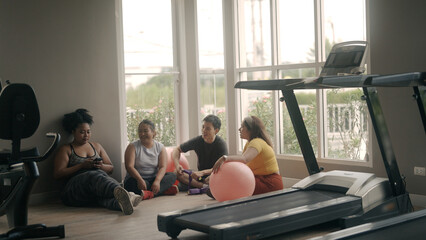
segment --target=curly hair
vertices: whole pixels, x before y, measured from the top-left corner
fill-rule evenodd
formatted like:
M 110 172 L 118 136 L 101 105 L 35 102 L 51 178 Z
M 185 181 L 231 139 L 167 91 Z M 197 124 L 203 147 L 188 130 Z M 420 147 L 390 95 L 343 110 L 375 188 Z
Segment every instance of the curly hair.
M 72 131 L 76 129 L 80 124 L 86 123 L 90 125 L 92 125 L 94 121 L 93 122 L 93 117 L 89 114 L 88 113 L 89 111 L 85 109 L 81 108 L 73 112 L 64 115 L 64 117 L 62 123 L 63 127 L 68 133 L 72 133 Z

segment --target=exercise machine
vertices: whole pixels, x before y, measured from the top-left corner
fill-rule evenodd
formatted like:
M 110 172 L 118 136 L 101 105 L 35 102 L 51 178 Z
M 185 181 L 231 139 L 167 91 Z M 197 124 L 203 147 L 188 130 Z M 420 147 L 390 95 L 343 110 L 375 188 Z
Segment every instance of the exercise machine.
M 426 86 L 414 86 L 413 89 L 414 93 L 413 96 L 416 100 L 418 104 L 419 110 L 424 128 L 426 134 L 426 114 L 425 116 L 426 108 Z
M 311 240 L 329 240 L 342 239 L 351 240 L 384 239 L 389 240 L 412 239 L 423 239 L 426 234 L 426 213 L 426 209 L 416 211 L 404 214 L 398 216 L 375 222 L 367 223 L 349 228 L 330 233 L 324 236 L 312 238 Z
M 358 54 L 351 53 L 350 48 L 358 52 L 359 46 L 348 46 L 349 51 L 341 51 L 339 56 L 334 56 L 332 61 L 328 57 L 325 67 L 344 67 L 347 74 L 338 74 L 331 76 L 324 74 L 314 78 L 253 81 L 244 81 L 236 83 L 235 88 L 259 90 L 280 90 L 284 96 L 279 100 L 285 101 L 305 162 L 309 175 L 289 189 L 211 205 L 159 214 L 157 218 L 158 229 L 173 238 L 177 237 L 183 229 L 191 229 L 209 234 L 210 239 L 254 239 L 268 237 L 332 221 L 338 221 L 342 229 L 364 223 L 392 217 L 412 211 L 411 201 L 405 189 L 405 184 L 400 175 L 381 107 L 374 84 L 379 78 L 382 82 L 398 79 L 411 85 L 419 86 L 424 85 L 424 73 L 411 73 L 385 76 L 369 75 L 349 75 L 356 68 L 355 72 L 359 72 L 363 57 Z M 322 172 L 318 165 L 294 92 L 299 89 L 316 89 L 362 87 L 386 170 L 388 178 L 380 178 L 370 173 L 362 173 L 343 171 Z M 340 53 L 333 48 L 332 53 Z
M 39 172 L 36 163 L 44 160 L 52 154 L 60 139 L 59 133 L 47 133 L 46 136 L 52 138 L 52 142 L 44 154 L 40 156 L 38 148 L 36 147 L 26 150 L 21 150 L 21 139 L 27 138 L 33 135 L 37 129 L 40 121 L 40 116 L 37 101 L 33 90 L 29 85 L 20 83 L 9 83 L 1 89 L 0 96 L 0 139 L 13 141 L 11 150 L 0 150 L 0 216 L 7 215 L 8 224 L 11 230 L 4 234 L 0 234 L 0 239 L 18 239 L 54 237 L 65 238 L 65 233 L 64 226 L 48 227 L 42 224 L 36 224 L 28 225 L 28 204 L 29 198 L 33 184 L 39 176 Z
M 426 235 L 426 209 L 421 210 L 401 215 L 391 218 L 375 222 L 360 225 L 350 228 L 338 231 L 319 237 L 312 238 L 311 240 L 332 240 L 336 239 L 357 240 L 385 239 L 388 240 L 413 239 L 423 239 Z
M 236 88 L 271 90 L 281 90 L 283 94 L 282 100 L 286 103 L 310 176 L 303 179 L 289 189 L 238 200 L 167 213 L 159 214 L 157 220 L 159 230 L 165 232 L 171 237 L 176 237 L 182 230 L 187 228 L 208 233 L 211 239 L 239 239 L 246 238 L 253 239 L 266 237 L 284 233 L 335 220 L 339 222 L 341 228 L 345 228 L 368 222 L 376 221 L 407 213 L 412 211 L 411 201 L 405 189 L 405 183 L 401 178 L 382 111 L 377 94 L 377 89 L 373 86 L 376 80 L 386 81 L 386 78 L 410 82 L 410 85 L 424 85 L 425 73 L 409 73 L 388 76 L 366 75 L 322 77 L 311 80 L 295 82 L 283 80 L 237 82 Z M 321 172 L 315 157 L 293 90 L 301 89 L 332 88 L 338 87 L 362 87 L 386 170 L 388 178 L 380 178 L 371 173 L 365 173 L 342 171 Z
M 422 239 L 426 234 L 426 209 L 422 209 L 417 211 L 372 223 L 368 223 L 334 232 L 320 237 L 311 239 L 314 240 L 351 239 L 353 240 L 370 239 L 385 239 L 389 240 L 410 239 Z M 391 87 L 405 87 L 403 86 L 413 87 L 414 92 L 413 96 L 417 102 L 425 131 L 426 129 L 426 118 L 425 114 L 426 88 L 425 86 L 426 76 L 420 76 L 410 75 L 416 78 L 423 78 L 423 85 L 414 84 L 413 85 L 409 74 L 404 77 L 399 76 L 393 81 L 388 78 L 383 82 L 381 77 L 373 78 L 373 84 Z

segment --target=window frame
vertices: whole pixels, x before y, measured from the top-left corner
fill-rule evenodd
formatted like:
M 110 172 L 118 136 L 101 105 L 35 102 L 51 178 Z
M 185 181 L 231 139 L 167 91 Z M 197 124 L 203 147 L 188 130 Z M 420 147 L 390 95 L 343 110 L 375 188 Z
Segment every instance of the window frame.
M 198 63 L 197 24 L 197 0 L 171 1 L 171 5 L 173 40 L 173 69 L 169 74 L 176 74 L 175 88 L 176 142 L 180 143 L 201 133 L 199 112 L 200 99 L 198 93 L 193 94 L 194 87 L 199 88 L 199 76 L 203 74 L 224 74 L 225 80 L 226 101 L 227 135 L 229 150 L 229 154 L 240 154 L 240 140 L 238 136 L 238 129 L 242 120 L 240 114 L 233 114 L 241 112 L 240 91 L 234 88 L 234 84 L 238 81 L 240 74 L 249 71 L 271 71 L 271 77 L 276 78 L 281 70 L 286 70 L 298 68 L 313 68 L 318 75 L 325 61 L 324 27 L 321 21 L 324 15 L 323 8 L 324 0 L 313 0 L 315 12 L 315 63 L 299 63 L 282 65 L 278 64 L 278 52 L 276 48 L 279 39 L 277 35 L 278 23 L 272 20 L 277 17 L 277 0 L 270 0 L 271 22 L 271 66 L 249 67 L 240 67 L 239 63 L 238 42 L 239 42 L 237 29 L 238 23 L 237 7 L 238 1 L 232 1 L 222 0 L 222 6 L 224 49 L 224 69 L 200 69 Z M 370 126 L 368 136 L 369 141 L 367 148 L 369 159 L 365 162 L 322 158 L 322 147 L 318 149 L 318 162 L 335 164 L 372 167 L 372 130 Z M 279 132 L 282 110 L 279 106 L 280 91 L 273 91 L 272 96 L 274 123 L 274 131 Z M 317 112 L 317 129 L 324 127 L 324 103 L 318 100 L 324 94 L 320 91 L 317 95 L 317 102 L 319 110 Z M 303 156 L 280 154 L 275 149 L 278 160 L 292 160 L 303 161 Z M 319 131 L 317 142 L 324 142 L 324 137 L 323 131 Z M 275 147 L 281 138 L 276 133 L 273 140 Z M 369 41 L 368 17 L 366 23 L 366 37 Z M 368 4 L 365 4 L 366 16 L 368 16 Z M 367 65 L 369 62 L 369 54 L 367 53 Z M 123 122 L 127 122 L 124 115 Z M 157 73 L 143 73 L 147 74 L 159 74 Z M 371 126 L 369 119 L 367 124 Z
M 277 0 L 270 0 L 270 6 L 271 36 L 272 40 L 271 47 L 271 58 L 272 66 L 240 67 L 241 57 L 238 44 L 236 43 L 235 65 L 236 63 L 235 71 L 236 81 L 243 80 L 239 78 L 242 74 L 255 71 L 271 71 L 271 79 L 276 79 L 280 70 L 285 70 L 305 68 L 314 68 L 317 76 L 320 74 L 321 69 L 325 62 L 325 42 L 324 23 L 322 20 L 324 17 L 324 0 L 314 0 L 315 24 L 315 62 L 311 63 L 279 64 L 277 42 L 279 42 L 278 25 Z M 317 112 L 317 137 L 318 147 L 316 157 L 318 162 L 345 165 L 371 167 L 373 166 L 371 157 L 372 155 L 372 130 L 370 120 L 367 120 L 368 126 L 368 134 L 367 155 L 365 160 L 356 160 L 333 158 L 325 157 L 325 154 L 327 143 L 325 131 L 328 118 L 325 118 L 327 107 L 325 103 L 325 90 L 316 89 Z M 283 110 L 280 106 L 279 100 L 281 96 L 281 91 L 273 91 L 272 95 L 273 100 L 274 132 L 279 133 L 280 131 L 281 114 Z M 280 153 L 278 148 L 274 148 L 278 160 L 290 160 L 303 161 L 303 156 Z M 238 114 L 237 118 L 239 122 L 242 121 L 242 113 L 241 90 L 237 90 L 237 110 Z M 240 24 L 238 21 L 238 5 L 239 1 L 234 2 L 236 10 L 234 11 L 236 22 L 234 34 L 237 43 L 239 42 L 238 28 Z M 279 146 L 281 139 L 276 133 L 272 139 L 275 146 Z M 241 154 L 242 144 L 241 140 L 237 151 Z M 369 37 L 368 28 L 366 34 L 367 42 Z M 365 4 L 366 12 L 368 11 L 368 5 Z M 368 19 L 366 19 L 366 26 L 368 26 Z M 367 55 L 367 65 L 369 62 L 369 58 Z

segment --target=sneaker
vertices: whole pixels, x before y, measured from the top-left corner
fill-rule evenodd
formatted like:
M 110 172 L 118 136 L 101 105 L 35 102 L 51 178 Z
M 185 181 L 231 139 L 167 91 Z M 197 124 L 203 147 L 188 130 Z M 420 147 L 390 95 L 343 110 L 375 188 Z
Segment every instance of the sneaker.
M 178 187 L 176 185 L 172 185 L 170 188 L 163 192 L 164 195 L 176 195 L 179 191 Z
M 125 215 L 129 215 L 133 213 L 133 207 L 129 194 L 123 187 L 119 186 L 117 186 L 114 190 L 114 196 L 118 203 L 122 211 Z
M 154 195 L 152 191 L 144 190 L 142 190 L 142 194 L 140 195 L 142 195 L 142 199 L 145 200 L 150 199 L 154 197 Z
M 143 199 L 141 195 L 138 195 L 133 192 L 129 192 L 129 194 L 130 200 L 134 208 L 135 207 L 143 200 Z

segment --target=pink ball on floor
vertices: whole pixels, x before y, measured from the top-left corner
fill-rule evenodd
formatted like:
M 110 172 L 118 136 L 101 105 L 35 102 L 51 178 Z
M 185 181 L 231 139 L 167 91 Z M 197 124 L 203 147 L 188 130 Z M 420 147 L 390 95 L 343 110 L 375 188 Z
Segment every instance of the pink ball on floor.
M 171 157 L 173 149 L 172 147 L 166 147 L 167 155 L 167 165 L 166 172 L 173 172 L 175 169 L 175 165 L 173 161 L 172 162 L 172 157 Z M 189 164 L 185 156 L 181 153 L 179 161 L 179 164 L 185 169 L 189 169 Z
M 211 175 L 209 183 L 211 192 L 215 199 L 219 201 L 224 201 L 236 199 L 243 197 L 251 196 L 253 194 L 255 187 L 255 179 L 254 175 L 252 171 L 246 164 L 239 162 L 225 162 L 220 168 L 218 172 Z

